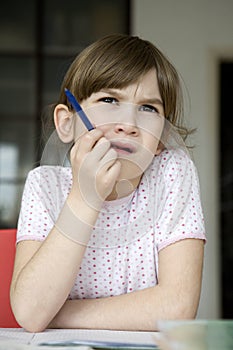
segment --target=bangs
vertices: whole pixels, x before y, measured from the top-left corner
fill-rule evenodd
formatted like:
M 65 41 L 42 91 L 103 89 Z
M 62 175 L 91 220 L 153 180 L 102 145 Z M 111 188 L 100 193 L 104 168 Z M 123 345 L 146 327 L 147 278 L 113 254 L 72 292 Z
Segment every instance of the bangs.
M 77 61 L 73 63 L 76 67 L 76 71 L 73 75 L 72 89 L 76 96 L 81 101 L 91 96 L 91 94 L 99 91 L 105 88 L 123 88 L 138 81 L 143 75 L 156 66 L 155 59 L 149 43 L 143 41 L 137 37 L 132 37 L 129 42 L 129 38 L 122 35 L 113 44 L 112 35 L 109 42 L 107 37 L 95 43 L 83 51 L 82 55 L 77 57 Z

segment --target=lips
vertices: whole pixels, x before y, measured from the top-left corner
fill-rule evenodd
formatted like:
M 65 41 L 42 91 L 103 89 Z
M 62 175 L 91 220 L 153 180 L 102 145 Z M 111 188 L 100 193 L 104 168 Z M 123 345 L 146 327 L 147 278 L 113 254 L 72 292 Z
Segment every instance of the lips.
M 114 149 L 118 152 L 127 154 L 131 154 L 135 152 L 136 150 L 135 146 L 129 143 L 117 142 L 112 142 L 111 145 L 113 149 Z

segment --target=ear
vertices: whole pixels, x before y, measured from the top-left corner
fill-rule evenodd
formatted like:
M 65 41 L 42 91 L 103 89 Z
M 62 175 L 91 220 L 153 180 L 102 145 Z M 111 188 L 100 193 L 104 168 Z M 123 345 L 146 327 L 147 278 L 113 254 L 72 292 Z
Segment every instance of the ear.
M 73 117 L 73 113 L 70 112 L 67 106 L 62 104 L 59 104 L 55 107 L 54 112 L 54 121 L 57 132 L 62 142 L 67 143 L 73 141 L 74 137 L 74 129 L 73 124 L 74 120 Z
M 156 157 L 157 156 L 165 149 L 165 147 L 161 141 L 159 141 L 156 152 L 155 153 Z

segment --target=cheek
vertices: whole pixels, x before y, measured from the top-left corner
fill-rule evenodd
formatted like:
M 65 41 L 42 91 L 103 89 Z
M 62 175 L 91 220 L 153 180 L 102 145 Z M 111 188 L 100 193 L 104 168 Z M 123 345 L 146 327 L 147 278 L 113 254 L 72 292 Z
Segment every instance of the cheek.
M 107 105 L 103 105 L 99 104 L 101 105 L 92 105 L 85 108 L 84 109 L 84 110 L 88 117 L 95 127 L 101 128 L 107 124 L 115 123 L 116 118 L 114 113 L 114 116 L 111 110 L 111 105 L 105 104 Z
M 159 140 L 157 139 L 153 139 L 151 143 L 150 144 L 149 148 L 153 154 L 156 154 L 159 143 Z
M 104 124 L 100 125 L 96 124 L 96 128 L 97 126 L 99 130 L 100 129 L 104 134 L 105 136 L 111 128 L 110 125 Z
M 165 123 L 165 119 L 164 117 L 159 115 L 154 115 L 156 116 L 152 116 L 145 118 L 140 117 L 137 122 L 138 128 L 142 131 L 140 132 L 144 132 L 150 136 L 151 136 L 157 139 L 160 139 L 161 136 L 164 128 Z
M 144 133 L 143 138 L 143 146 L 149 151 L 153 154 L 155 155 L 157 151 L 158 146 L 160 141 L 160 139 L 159 135 L 154 136 L 154 135 L 148 133 Z

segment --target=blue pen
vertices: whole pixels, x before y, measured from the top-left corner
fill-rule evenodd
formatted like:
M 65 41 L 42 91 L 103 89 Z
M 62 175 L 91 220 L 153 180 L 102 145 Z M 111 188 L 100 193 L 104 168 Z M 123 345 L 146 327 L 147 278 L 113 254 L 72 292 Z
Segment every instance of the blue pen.
M 93 130 L 94 128 L 87 116 L 74 96 L 69 90 L 65 88 L 65 93 L 69 101 L 73 107 L 74 109 L 80 117 L 82 121 L 86 127 L 88 131 Z

